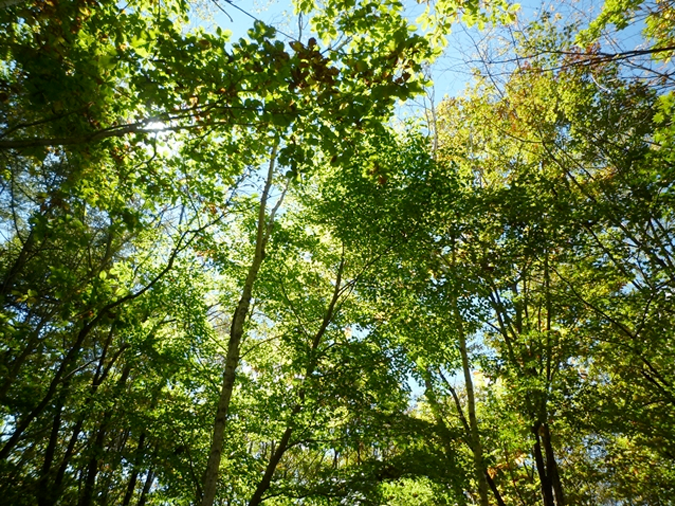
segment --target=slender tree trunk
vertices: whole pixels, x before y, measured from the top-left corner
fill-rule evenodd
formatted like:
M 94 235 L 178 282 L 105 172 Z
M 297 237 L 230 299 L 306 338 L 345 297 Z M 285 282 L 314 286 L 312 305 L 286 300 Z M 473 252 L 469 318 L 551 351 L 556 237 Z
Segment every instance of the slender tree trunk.
M 58 441 L 58 436 L 61 426 L 61 418 L 64 401 L 64 393 L 59 398 L 48 445 L 46 450 L 40 478 L 37 485 L 37 501 L 39 506 L 50 506 L 53 502 L 52 496 L 54 491 L 49 482 L 50 480 L 51 470 Z
M 26 345 L 20 355 L 7 367 L 10 369 L 5 380 L 0 388 L 0 403 L 5 399 L 7 394 L 17 377 L 22 366 L 25 361 L 35 350 L 38 346 L 41 331 L 48 321 L 48 317 L 43 317 L 34 330 L 30 333 L 30 337 L 28 337 Z
M 544 451 L 546 458 L 546 463 L 547 475 L 554 492 L 555 500 L 557 506 L 564 506 L 565 502 L 562 487 L 551 441 L 550 429 L 548 425 L 545 421 L 540 424 L 541 441 L 544 447 Z M 550 283 L 549 254 L 547 250 L 545 258 L 545 271 L 546 309 L 547 314 L 546 323 L 546 380 L 548 385 L 552 380 L 552 306 Z M 545 414 L 546 410 L 546 405 L 544 404 L 543 420 L 546 420 Z
M 77 421 L 73 429 L 72 434 L 53 483 L 50 487 L 48 497 L 48 501 L 44 502 L 44 506 L 51 506 L 57 502 L 61 494 L 64 477 L 74 451 L 78 439 L 87 416 L 82 415 Z M 111 327 L 102 352 L 90 389 L 89 393 L 83 403 L 84 407 L 88 407 L 101 384 L 105 381 L 113 365 L 127 347 L 122 345 L 104 368 L 104 365 L 108 350 L 113 338 L 114 328 Z
M 277 466 L 288 447 L 293 430 L 289 425 L 286 429 L 275 451 L 272 455 L 269 461 L 264 474 L 249 502 L 247 506 L 258 506 L 262 501 L 263 495 L 268 489 Z
M 86 418 L 83 414 L 78 420 L 74 428 L 68 445 L 66 451 L 63 456 L 62 460 L 52 487 L 51 495 L 52 501 L 50 505 L 55 503 L 58 499 L 61 493 L 61 489 L 67 468 L 74 453 L 75 446 L 83 427 Z M 91 394 L 85 402 L 86 407 L 93 399 L 93 395 L 106 377 L 112 365 L 120 353 L 118 352 L 107 367 L 100 377 L 96 378 L 92 385 Z
M 41 400 L 30 413 L 25 416 L 17 426 L 11 437 L 9 438 L 0 452 L 0 459 L 6 459 L 9 455 L 20 439 L 24 432 L 35 418 L 42 413 L 52 399 L 55 394 L 63 376 L 77 360 L 80 351 L 85 338 L 93 327 L 93 321 L 81 328 L 75 341 L 52 380 L 46 393 Z
M 107 426 L 107 420 L 111 414 L 110 412 L 106 412 L 103 417 L 103 420 L 97 434 L 94 444 L 93 453 L 88 463 L 83 493 L 78 504 L 80 506 L 90 506 L 93 498 L 95 484 L 98 471 L 98 466 L 100 458 L 103 452 L 103 448 Z
M 248 314 L 254 284 L 265 254 L 264 249 L 269 238 L 274 217 L 274 212 L 280 204 L 281 199 L 269 217 L 269 223 L 266 223 L 266 207 L 273 180 L 277 149 L 276 143 L 272 150 L 265 187 L 261 197 L 258 218 L 254 257 L 249 269 L 238 305 L 234 313 L 232 320 L 222 384 L 215 419 L 211 446 L 203 483 L 203 489 L 202 506 L 212 506 L 214 501 L 224 440 L 224 436 L 229 406 L 234 386 L 239 359 L 241 341 L 244 329 L 244 324 Z
M 32 411 L 25 416 L 17 425 L 15 430 L 0 451 L 0 460 L 6 459 L 17 444 L 25 431 L 36 417 L 40 415 L 53 398 L 57 391 L 60 383 L 64 376 L 69 373 L 77 361 L 85 339 L 110 310 L 122 305 L 143 295 L 148 291 L 171 270 L 178 254 L 186 245 L 174 248 L 166 265 L 151 281 L 138 291 L 130 293 L 111 302 L 101 308 L 94 318 L 84 323 L 75 340 L 52 380 L 45 395 Z M 184 239 L 186 234 L 182 234 L 180 242 Z M 185 242 L 189 244 L 190 240 Z
M 494 481 L 487 471 L 485 473 L 486 479 L 491 490 L 499 506 L 507 506 L 503 499 Z
M 72 439 L 64 456 L 65 462 L 58 470 L 55 483 L 50 484 L 51 467 L 53 462 L 61 423 L 61 415 L 69 383 L 67 379 L 58 398 L 57 414 L 54 420 L 51 436 L 45 454 L 45 459 L 37 489 L 38 503 L 41 506 L 50 506 L 56 502 L 60 494 L 60 487 L 63 475 L 61 468 L 66 466 L 70 456 L 72 455 L 72 449 L 74 442 Z M 84 403 L 86 407 L 92 399 L 95 392 L 105 377 L 102 369 L 113 334 L 113 329 L 111 328 L 107 339 L 92 382 L 91 390 Z M 78 420 L 73 436 L 75 441 L 82 427 L 82 421 Z
M 455 390 L 440 371 L 439 372 L 446 385 L 450 391 L 456 406 L 458 414 L 468 438 L 470 438 L 470 427 L 465 416 L 458 396 Z M 506 506 L 496 485 L 496 484 L 486 469 L 485 471 L 486 480 L 490 489 L 491 489 L 499 506 Z M 430 381 L 425 378 L 425 382 L 427 385 L 427 389 L 430 388 Z M 467 445 L 471 448 L 469 441 L 467 438 Z M 436 413 L 433 414 L 437 417 Z
M 130 503 L 133 496 L 138 478 L 138 471 L 135 466 L 134 469 L 129 480 L 125 493 L 122 504 L 122 506 L 129 506 Z
M 459 310 L 455 299 L 453 310 L 456 321 L 456 326 L 458 333 L 460 351 L 467 395 L 467 405 L 469 418 L 470 436 L 471 445 L 474 458 L 475 472 L 478 488 L 481 506 L 489 506 L 488 497 L 488 483 L 486 478 L 487 470 L 484 462 L 482 445 L 480 439 L 476 414 L 475 398 L 471 371 L 467 347 L 466 338 Z
M 4 304 L 6 296 L 10 293 L 14 285 L 15 280 L 27 262 L 29 257 L 32 253 L 35 242 L 35 233 L 34 229 L 32 229 L 24 242 L 21 250 L 11 267 L 7 272 L 0 286 L 0 304 Z
M 77 145 L 96 142 L 103 139 L 114 137 L 122 137 L 131 133 L 141 133 L 150 131 L 147 127 L 147 121 L 141 121 L 136 123 L 116 126 L 92 132 L 87 134 L 58 138 L 39 138 L 4 140 L 0 140 L 0 150 L 17 149 L 23 149 L 32 147 L 47 146 L 66 146 Z M 20 3 L 27 0 L 0 0 L 0 9 L 5 8 L 2 6 L 9 6 Z
M 45 504 L 49 506 L 53 505 L 58 499 L 61 493 L 63 482 L 68 465 L 73 454 L 80 433 L 84 422 L 84 416 L 77 423 L 72 434 L 67 448 L 60 465 L 53 484 L 50 496 L 50 502 Z
M 452 472 L 457 472 L 459 468 L 452 447 L 452 442 L 453 438 L 445 422 L 438 399 L 434 390 L 429 371 L 423 371 L 425 386 L 425 395 L 429 403 L 444 449 L 446 457 L 449 461 Z M 453 491 L 458 502 L 462 505 L 466 504 L 466 499 L 461 489 L 456 482 L 458 480 L 453 480 Z M 469 428 L 459 405 L 459 400 L 456 398 L 458 405 L 458 413 L 464 425 L 467 436 L 469 435 Z M 455 392 L 451 391 L 455 397 Z M 470 444 L 466 440 L 463 442 Z
M 153 470 L 149 470 L 144 485 L 143 489 L 138 502 L 136 506 L 144 506 L 147 501 L 147 497 L 150 491 L 152 484 L 154 480 L 154 475 L 152 471 Z
M 92 454 L 87 469 L 84 490 L 78 506 L 90 506 L 93 500 L 94 490 L 98 473 L 100 460 L 105 452 L 104 444 L 110 421 L 113 412 L 109 410 L 104 413 L 92 450 Z M 131 365 L 127 363 L 116 385 L 114 398 L 117 398 L 117 396 L 127 382 L 131 369 Z
M 139 472 L 139 468 L 145 449 L 145 443 L 146 433 L 143 431 L 139 439 L 133 466 L 133 470 L 130 477 L 122 504 L 122 506 L 129 506 L 135 490 Z
M 564 506 L 565 502 L 563 490 L 556 461 L 555 456 L 551 442 L 550 430 L 548 424 L 544 423 L 542 426 L 542 443 L 544 447 L 544 451 L 546 458 L 547 471 L 553 490 L 555 496 L 556 506 Z
M 532 428 L 535 439 L 535 443 L 533 448 L 537 470 L 539 476 L 544 506 L 555 506 L 552 490 L 551 482 L 547 473 L 546 467 L 542 453 L 540 432 L 541 424 L 537 423 Z
M 484 460 L 482 444 L 480 438 L 476 413 L 475 396 L 465 333 L 463 323 L 456 296 L 452 300 L 452 312 L 455 319 L 467 395 L 468 423 L 468 429 L 469 442 L 474 458 L 475 473 L 481 506 L 489 506 L 488 494 L 489 478 Z M 444 256 L 439 254 L 439 258 L 443 261 L 452 269 L 456 269 L 456 251 L 453 247 L 451 263 Z M 500 325 L 511 356 L 512 352 L 507 329 L 500 317 Z M 453 395 L 458 411 L 466 427 L 466 422 L 458 399 L 453 390 Z M 495 299 L 490 298 L 498 315 L 500 315 L 499 309 L 498 292 L 495 291 Z M 495 485 L 492 490 L 500 501 L 502 499 Z
M 343 289 L 342 284 L 342 279 L 345 263 L 344 252 L 339 266 L 332 297 L 330 302 L 326 310 L 321 326 L 312 339 L 310 347 L 310 360 L 305 371 L 303 383 L 299 390 L 298 395 L 299 400 L 295 405 L 289 418 L 289 423 L 276 449 L 271 452 L 271 456 L 263 476 L 249 502 L 249 506 L 257 506 L 263 501 L 263 495 L 270 487 L 272 478 L 281 459 L 289 446 L 291 436 L 294 429 L 293 424 L 294 417 L 303 409 L 306 392 L 304 382 L 307 378 L 311 377 L 318 364 L 318 359 L 317 352 L 320 342 L 333 318 L 336 306 Z

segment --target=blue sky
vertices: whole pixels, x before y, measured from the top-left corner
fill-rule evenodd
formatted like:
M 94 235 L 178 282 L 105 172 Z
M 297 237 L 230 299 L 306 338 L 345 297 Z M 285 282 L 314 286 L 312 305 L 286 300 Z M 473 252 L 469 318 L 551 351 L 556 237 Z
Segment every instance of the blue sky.
M 232 31 L 232 38 L 236 39 L 246 36 L 246 31 L 253 25 L 254 17 L 276 27 L 279 31 L 297 38 L 298 33 L 298 18 L 294 14 L 290 0 L 255 0 L 251 2 L 236 0 L 231 4 L 224 0 L 219 0 L 219 4 L 227 14 L 210 5 L 209 9 L 213 15 L 213 22 L 202 23 L 208 29 L 214 29 L 216 25 Z M 451 62 L 460 62 L 464 56 L 461 52 L 452 50 L 454 46 L 450 45 L 439 62 L 444 64 L 443 68 L 439 67 L 438 73 L 432 68 L 432 76 L 436 82 L 436 96 L 439 101 L 445 94 L 454 95 L 464 88 L 470 75 L 465 67 L 458 71 L 459 66 Z M 409 2 L 412 7 L 409 16 L 412 22 L 423 12 L 423 7 L 415 2 Z M 463 29 L 450 36 L 454 39 L 463 38 L 465 43 L 471 42 L 465 35 Z M 303 40 L 308 38 L 309 28 L 305 21 L 303 31 Z M 208 4 L 209 0 L 202 0 Z
M 434 83 L 426 97 L 419 97 L 398 110 L 400 115 L 420 114 L 420 107 L 428 106 L 432 100 L 437 105 L 445 96 L 460 96 L 472 80 L 472 65 L 478 65 L 482 59 L 495 58 L 495 50 L 501 43 L 510 41 L 509 29 L 515 31 L 537 17 L 543 11 L 555 12 L 560 23 L 567 23 L 576 17 L 589 20 L 597 15 L 604 1 L 594 0 L 570 0 L 548 1 L 526 0 L 519 3 L 518 22 L 510 28 L 501 27 L 482 31 L 457 24 L 448 38 L 448 45 L 443 54 L 429 69 L 429 75 Z M 213 15 L 212 20 L 199 23 L 209 30 L 214 30 L 216 26 L 231 31 L 233 40 L 244 37 L 256 18 L 276 27 L 282 33 L 294 37 L 298 37 L 298 18 L 294 15 L 291 0 L 231 0 L 218 0 L 219 10 L 213 0 L 198 0 Z M 637 25 L 612 40 L 612 36 L 607 36 L 607 49 L 613 52 L 639 47 L 643 41 L 640 34 L 641 26 Z M 425 7 L 414 0 L 403 0 L 410 7 L 409 17 L 413 23 Z M 308 40 L 309 28 L 305 22 L 301 39 Z M 499 68 L 495 67 L 491 71 L 499 72 Z

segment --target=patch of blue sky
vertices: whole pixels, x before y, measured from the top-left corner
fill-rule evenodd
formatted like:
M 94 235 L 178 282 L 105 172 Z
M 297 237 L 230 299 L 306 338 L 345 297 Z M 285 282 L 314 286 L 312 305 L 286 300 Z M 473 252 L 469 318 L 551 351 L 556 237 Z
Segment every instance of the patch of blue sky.
M 461 96 L 478 74 L 497 80 L 506 78 L 519 62 L 513 56 L 512 50 L 517 34 L 535 20 L 546 16 L 559 26 L 574 23 L 584 29 L 599 13 L 603 3 L 596 0 L 572 0 L 561 2 L 543 2 L 536 0 L 518 1 L 519 9 L 516 22 L 508 26 L 488 26 L 481 30 L 477 26 L 469 27 L 461 23 L 456 23 L 447 38 L 448 42 L 444 52 L 425 70 L 430 83 L 426 94 L 397 107 L 398 118 L 420 117 L 420 113 L 439 104 L 444 98 Z M 312 35 L 306 19 L 299 18 L 295 13 L 291 0 L 256 0 L 252 2 L 221 0 L 198 0 L 192 22 L 214 32 L 217 27 L 232 32 L 231 41 L 245 38 L 254 21 L 258 20 L 277 28 L 280 38 L 289 42 L 297 38 L 308 39 Z M 646 42 L 641 34 L 645 23 L 637 17 L 632 25 L 618 33 L 608 27 L 601 41 L 603 51 L 618 53 L 645 47 Z M 405 2 L 406 14 L 413 24 L 424 11 L 424 3 Z M 644 58 L 632 68 L 633 72 L 644 71 Z M 626 60 L 626 71 L 631 72 L 631 62 Z M 208 16 L 198 15 L 206 11 Z

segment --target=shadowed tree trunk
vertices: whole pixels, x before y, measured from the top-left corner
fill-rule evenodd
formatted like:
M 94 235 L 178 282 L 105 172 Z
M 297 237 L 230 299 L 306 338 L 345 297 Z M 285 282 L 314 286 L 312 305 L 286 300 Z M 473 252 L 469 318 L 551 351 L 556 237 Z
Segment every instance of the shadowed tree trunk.
M 110 419 L 113 411 L 109 410 L 104 413 L 92 450 L 92 452 L 87 469 L 84 490 L 78 506 L 91 506 L 94 494 L 94 490 L 99 469 L 99 461 L 104 452 L 104 445 Z M 131 370 L 131 365 L 126 365 L 116 386 L 116 395 L 120 392 L 126 383 Z
M 270 487 L 272 478 L 281 459 L 289 446 L 291 436 L 294 429 L 293 424 L 294 417 L 302 410 L 306 393 L 306 389 L 303 384 L 298 393 L 298 401 L 294 407 L 290 416 L 288 425 L 276 449 L 272 453 L 264 474 L 249 502 L 248 506 L 258 506 L 263 500 L 263 495 Z M 313 337 L 310 349 L 310 361 L 305 371 L 304 376 L 305 380 L 312 376 L 318 364 L 318 358 L 316 353 L 323 337 L 335 313 L 336 305 L 341 295 L 344 291 L 342 284 L 342 278 L 345 265 L 344 251 L 338 270 L 335 282 L 335 286 L 332 297 L 324 316 L 321 327 Z

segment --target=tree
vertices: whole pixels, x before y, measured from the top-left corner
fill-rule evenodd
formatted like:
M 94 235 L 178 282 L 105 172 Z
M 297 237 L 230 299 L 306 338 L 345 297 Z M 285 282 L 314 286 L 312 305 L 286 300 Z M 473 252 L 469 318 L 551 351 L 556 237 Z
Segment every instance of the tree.
M 614 398 L 629 399 L 621 390 L 621 374 L 631 375 L 631 391 L 635 389 L 635 377 L 624 368 L 614 369 L 629 353 L 631 363 L 638 363 L 667 382 L 650 357 L 633 347 L 641 340 L 648 340 L 646 328 L 651 303 L 662 296 L 666 285 L 655 282 L 656 271 L 667 269 L 667 260 L 655 258 L 663 248 L 645 248 L 644 238 L 660 230 L 649 242 L 655 245 L 668 235 L 663 208 L 652 215 L 655 196 L 646 189 L 646 179 L 668 177 L 655 160 L 662 153 L 651 148 L 652 114 L 659 109 L 659 99 L 648 87 L 622 75 L 617 64 L 580 65 L 561 44 L 566 38 L 552 30 L 547 18 L 522 36 L 527 43 L 519 68 L 501 90 L 484 81 L 468 100 L 449 102 L 439 114 L 440 157 L 466 173 L 471 221 L 463 236 L 465 266 L 461 270 L 479 284 L 469 295 L 484 299 L 494 316 L 485 319 L 484 338 L 498 354 L 500 366 L 491 373 L 492 382 L 499 378 L 513 388 L 519 414 L 532 430 L 533 452 L 545 505 L 565 502 L 565 473 L 551 426 L 572 438 L 566 424 L 583 425 L 591 436 L 598 427 L 591 428 L 576 416 L 579 412 L 587 422 L 595 409 L 581 407 L 582 391 L 599 385 L 616 393 Z M 614 433 L 626 411 L 602 415 L 603 425 L 613 418 Z M 659 332 L 659 353 L 668 353 L 667 336 Z M 651 194 L 649 204 L 637 194 L 645 191 Z M 610 363 L 599 358 L 612 349 Z M 587 367 L 600 374 L 589 380 Z M 528 56 L 538 42 L 543 50 Z M 602 495 L 602 477 L 594 494 Z M 629 336 L 629 345 L 614 333 Z M 544 50 L 555 45 L 557 52 Z M 571 402 L 575 409 L 564 408 Z
M 157 504 L 545 504 L 668 504 L 673 487 L 672 286 L 672 99 L 667 70 L 628 70 L 640 58 L 669 55 L 669 6 L 609 4 L 584 33 L 575 25 L 558 28 L 551 13 L 514 32 L 506 78 L 479 77 L 465 97 L 445 101 L 436 112 L 432 143 L 416 122 L 390 124 L 396 101 L 422 91 L 422 66 L 438 54 L 451 20 L 483 24 L 513 17 L 515 9 L 500 3 L 484 8 L 475 3 L 436 2 L 423 14 L 424 31 L 413 28 L 400 2 L 372 0 L 295 3 L 296 13 L 310 22 L 310 33 L 296 41 L 259 21 L 237 42 L 224 31 L 189 27 L 189 5 L 179 2 L 4 2 L 0 7 L 0 203 L 0 418 L 0 492 L 12 504 L 60 505 Z M 620 30 L 631 16 L 625 9 L 643 9 L 652 46 L 644 50 L 610 50 L 600 33 L 612 23 Z

